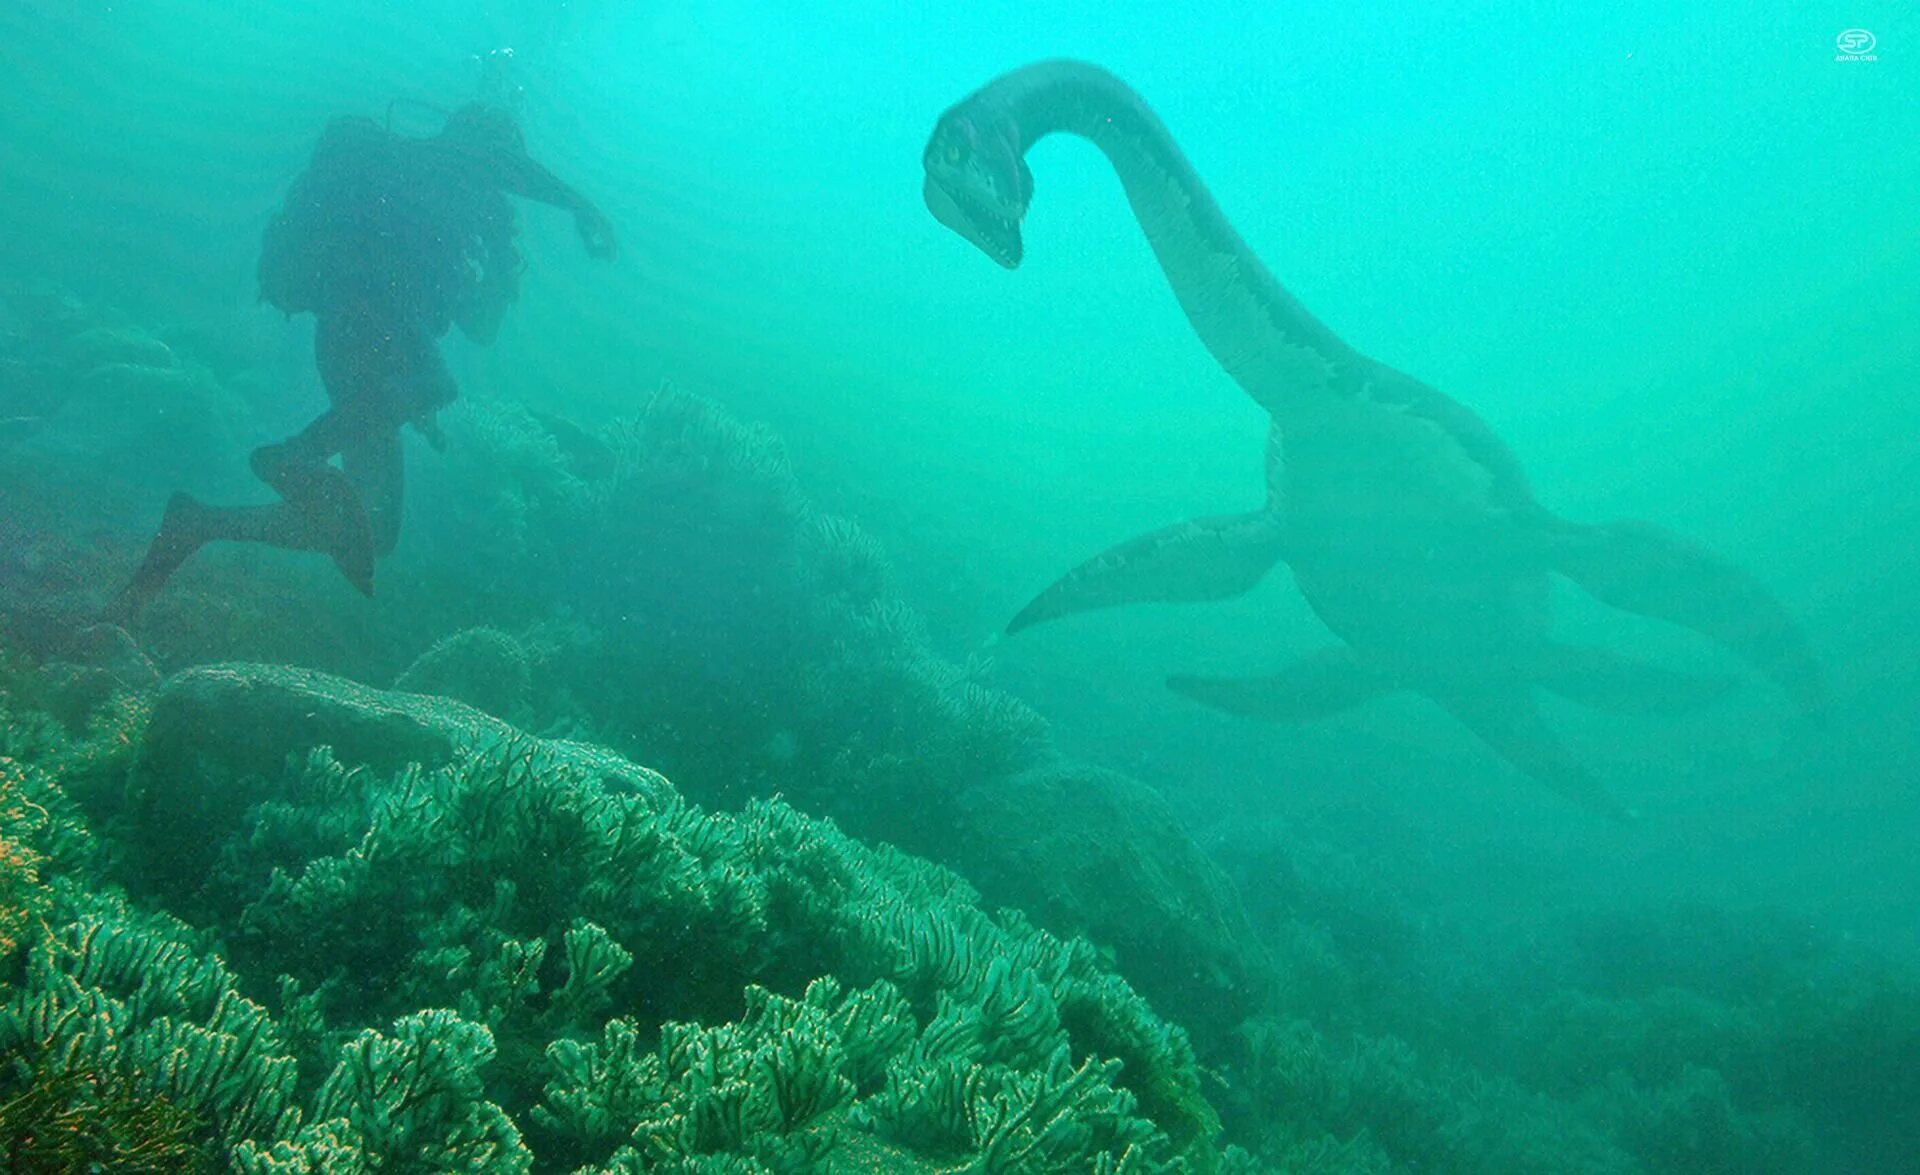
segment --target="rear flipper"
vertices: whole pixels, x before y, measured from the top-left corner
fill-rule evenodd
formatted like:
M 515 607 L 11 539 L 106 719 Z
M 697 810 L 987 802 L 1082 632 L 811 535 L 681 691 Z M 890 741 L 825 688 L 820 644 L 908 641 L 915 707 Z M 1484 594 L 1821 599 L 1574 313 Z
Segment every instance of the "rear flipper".
M 1587 810 L 1624 824 L 1634 821 L 1636 815 L 1620 805 L 1571 755 L 1545 723 L 1532 696 L 1524 690 L 1495 689 L 1439 692 L 1429 696 L 1516 768 Z
M 1681 625 L 1707 636 L 1740 656 L 1773 681 L 1806 717 L 1822 719 L 1826 705 L 1821 669 L 1803 633 L 1781 604 L 1752 575 L 1701 547 L 1647 523 L 1624 521 L 1592 526 L 1558 523 L 1549 543 L 1551 566 L 1609 606 Z
M 1235 679 L 1175 676 L 1166 680 L 1169 690 L 1213 708 L 1238 715 L 1272 721 L 1302 721 L 1329 716 L 1392 690 L 1396 685 L 1387 675 L 1361 661 L 1347 647 L 1337 646 L 1312 653 L 1276 674 L 1259 678 Z
M 1276 516 L 1264 511 L 1241 515 L 1219 516 L 1180 523 L 1124 542 L 1076 567 L 1030 602 L 1007 626 L 1007 634 L 1070 614 L 1131 603 L 1208 601 L 1236 596 L 1253 587 L 1283 555 L 1283 528 Z
M 1582 705 L 1609 712 L 1650 717 L 1678 714 L 1705 707 L 1725 694 L 1738 682 L 1734 675 L 1690 673 L 1638 660 L 1600 648 L 1556 644 L 1549 646 L 1545 662 L 1534 678 L 1535 684 Z

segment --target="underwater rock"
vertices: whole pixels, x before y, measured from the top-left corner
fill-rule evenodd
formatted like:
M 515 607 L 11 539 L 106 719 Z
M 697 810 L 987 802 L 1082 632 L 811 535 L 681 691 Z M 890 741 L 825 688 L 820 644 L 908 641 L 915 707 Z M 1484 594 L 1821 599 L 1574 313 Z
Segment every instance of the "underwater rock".
M 432 768 L 449 762 L 457 752 L 517 736 L 515 728 L 464 703 L 448 699 L 384 691 L 324 673 L 289 666 L 228 664 L 189 668 L 165 682 L 155 698 L 141 756 L 141 772 L 164 776 L 205 765 L 236 775 L 278 775 L 290 756 L 316 746 L 330 746 L 339 760 L 387 772 L 414 763 Z M 569 764 L 621 789 L 660 797 L 673 789 L 660 775 L 597 746 L 548 740 L 542 746 L 562 749 Z
M 41 670 L 41 687 L 48 710 L 69 729 L 80 730 L 98 709 L 116 694 L 152 688 L 159 680 L 158 669 L 124 629 L 111 624 L 95 624 L 68 638 L 58 660 L 49 661 Z
M 61 355 L 74 371 L 83 373 L 92 371 L 109 364 L 124 364 L 155 368 L 170 368 L 176 366 L 175 356 L 167 344 L 138 330 L 118 327 L 96 327 L 75 333 L 63 341 L 60 348 Z
M 239 789 L 184 789 L 171 782 L 211 772 L 234 777 L 277 775 L 295 749 L 330 744 L 346 759 L 393 771 L 411 761 L 433 766 L 449 761 L 460 744 L 503 734 L 508 727 L 460 703 L 408 694 L 383 694 L 340 678 L 294 668 L 220 664 L 188 670 L 165 683 L 156 696 L 127 799 L 145 835 L 136 842 L 156 849 L 144 865 L 161 885 L 195 886 L 213 864 L 219 845 L 208 833 L 234 825 L 251 800 Z
M 532 671 L 528 651 L 517 639 L 497 629 L 481 627 L 463 630 L 442 638 L 417 658 L 394 682 L 396 691 L 449 697 L 507 721 L 519 721 L 531 705 Z
M 42 484 L 68 484 L 73 495 L 95 495 L 102 483 L 143 486 L 162 494 L 181 484 L 200 490 L 224 484 L 234 476 L 229 467 L 242 470 L 240 429 L 251 417 L 246 404 L 201 369 L 113 361 L 91 368 L 69 384 L 58 405 L 9 451 L 9 459 Z
M 23 285 L 9 285 L 0 291 L 0 306 L 6 313 L 6 328 L 10 339 L 25 349 L 50 352 L 62 341 L 104 323 L 110 317 L 101 307 L 87 303 L 65 287 L 45 279 L 30 279 Z
M 1085 764 L 1061 763 L 978 784 L 958 798 L 957 844 L 945 855 L 994 902 L 1018 906 L 1055 933 L 1083 935 L 1112 949 L 1120 969 L 1161 1007 L 1201 1036 L 1230 1030 L 1249 1014 L 1271 987 L 1271 966 L 1228 879 L 1188 835 L 1162 797 L 1138 780 Z
M 144 751 L 151 766 L 165 766 L 155 755 L 155 739 L 173 725 L 179 737 L 185 724 L 199 724 L 204 742 L 200 753 L 230 769 L 276 774 L 290 756 L 315 746 L 330 746 L 340 760 L 387 772 L 412 763 L 433 767 L 447 762 L 458 752 L 521 736 L 514 727 L 459 701 L 385 691 L 324 673 L 279 665 L 227 664 L 192 668 L 168 680 L 157 695 Z M 663 776 L 614 752 L 591 744 L 546 738 L 538 745 L 573 771 L 608 788 L 664 802 L 678 794 Z
M 0 446 L 27 435 L 57 403 L 63 384 L 62 374 L 54 363 L 43 360 L 7 357 L 0 359 Z
M 245 811 L 249 798 L 238 789 L 178 788 L 177 782 L 210 771 L 233 777 L 277 777 L 290 755 L 327 745 L 344 761 L 392 772 L 412 762 L 431 767 L 448 763 L 459 751 L 515 736 L 513 727 L 461 702 L 441 698 L 381 691 L 334 676 L 291 667 L 234 664 L 197 667 L 170 678 L 156 695 L 129 796 L 149 843 L 168 848 L 148 864 L 193 880 L 203 877 L 217 847 L 207 830 L 230 826 Z M 568 762 L 633 792 L 664 793 L 671 789 L 659 776 L 606 751 L 583 744 L 546 743 L 567 749 Z
M 391 771 L 412 761 L 433 767 L 448 761 L 459 745 L 502 735 L 507 726 L 464 705 L 440 699 L 383 692 L 326 674 L 290 667 L 239 664 L 196 667 L 169 679 L 156 697 L 142 753 L 143 768 L 164 775 L 208 764 L 237 775 L 276 775 L 294 749 L 329 744 L 343 760 Z
M 159 684 L 159 674 L 152 661 L 124 628 L 110 624 L 93 624 L 74 634 L 63 653 L 69 663 L 86 666 L 110 674 L 121 688 L 142 689 Z

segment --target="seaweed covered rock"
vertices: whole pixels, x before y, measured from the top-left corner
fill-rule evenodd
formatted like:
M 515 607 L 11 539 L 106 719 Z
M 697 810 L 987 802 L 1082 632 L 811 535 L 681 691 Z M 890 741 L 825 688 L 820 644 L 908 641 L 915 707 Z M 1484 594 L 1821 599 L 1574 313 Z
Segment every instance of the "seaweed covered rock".
M 511 737 L 514 728 L 462 703 L 435 697 L 380 691 L 322 673 L 283 666 L 221 665 L 196 668 L 169 679 L 157 694 L 141 743 L 141 760 L 129 790 L 129 807 L 136 813 L 142 835 L 135 843 L 158 846 L 147 867 L 163 872 L 175 868 L 185 880 L 203 879 L 216 851 L 205 830 L 230 827 L 247 809 L 247 796 L 211 787 L 183 789 L 168 781 L 190 780 L 203 771 L 224 777 L 279 776 L 289 754 L 314 746 L 330 746 L 341 760 L 389 773 L 411 763 L 437 767 L 450 761 L 459 750 Z M 618 779 L 621 788 L 651 792 L 666 791 L 665 780 L 608 752 L 581 744 L 567 744 L 570 761 Z
M 438 695 L 458 700 L 503 720 L 516 721 L 528 712 L 532 697 L 532 670 L 528 651 L 519 640 L 497 629 L 484 627 L 461 630 L 441 639 L 417 658 L 395 682 L 396 691 Z
M 656 775 L 594 747 L 526 738 L 456 702 L 389 694 L 294 670 L 228 666 L 182 674 L 160 692 L 135 785 L 146 813 L 192 813 L 193 834 L 155 818 L 129 822 L 142 889 L 225 928 L 235 969 L 277 989 L 287 1048 L 309 1073 L 405 1054 L 410 1014 L 444 1008 L 446 1035 L 470 1042 L 481 1087 L 461 1078 L 453 1104 L 474 1118 L 452 1136 L 525 1141 L 540 1160 L 615 1170 L 933 1170 L 957 1164 L 1012 1171 L 1217 1169 L 1217 1123 L 1184 1032 L 1160 1019 L 1082 940 L 1054 938 L 1011 911 L 989 916 L 961 878 L 895 851 L 869 848 L 777 801 L 755 801 L 739 814 L 701 812 Z M 296 1165 L 311 1149 L 351 1145 L 352 1102 L 321 1088 L 300 1136 L 281 1131 L 256 1157 Z
M 163 343 L 119 333 L 109 342 L 98 342 L 92 349 L 105 360 L 71 378 L 59 403 L 10 454 L 11 459 L 61 481 L 111 482 L 163 493 L 177 484 L 205 490 L 231 482 L 225 468 L 245 450 L 238 427 L 250 418 L 249 405 L 202 368 L 177 364 Z
M 151 368 L 175 368 L 178 364 L 172 350 L 163 342 L 129 326 L 94 326 L 63 338 L 59 346 L 60 356 L 74 372 L 84 374 L 115 363 Z
M 749 987 L 746 1014 L 736 1023 L 710 1027 L 680 1023 L 665 1024 L 658 1048 L 642 1049 L 632 1020 L 612 1020 L 598 1042 L 558 1041 L 551 1054 L 560 1075 L 534 1116 L 562 1134 L 613 1152 L 599 1170 L 701 1170 L 719 1156 L 751 1156 L 757 1170 L 855 1169 L 929 1173 L 951 1169 L 1075 1171 L 1125 1163 L 1133 1170 L 1165 1170 L 1166 1139 L 1136 1113 L 1135 1098 L 1113 1084 L 1121 1063 L 1089 1057 L 1076 1064 L 1064 1042 L 1043 1060 L 993 1061 L 980 1054 L 978 1034 L 956 1029 L 959 1013 L 921 1027 L 907 1001 L 885 980 L 851 993 L 831 978 L 813 981 L 798 1000 Z
M 1427 1056 L 1400 1037 L 1360 1033 L 1336 1040 L 1305 1021 L 1260 1016 L 1244 1025 L 1231 1085 L 1234 1117 L 1243 1119 L 1242 1136 L 1279 1170 L 1375 1171 L 1468 1171 L 1515 1175 L 1549 1171 L 1595 1175 L 1621 1175 L 1650 1169 L 1566 1104 L 1524 1089 L 1508 1079 L 1475 1071 L 1445 1056 Z M 1748 1169 L 1679 1167 L 1673 1170 Z
M 150 689 L 159 683 L 160 672 L 124 629 L 108 624 L 93 624 L 63 640 L 59 655 L 38 668 L 38 693 L 47 710 L 68 729 L 83 729 L 95 714 L 117 696 Z
M 159 518 L 170 492 L 181 489 L 216 498 L 250 487 L 244 452 L 254 437 L 255 414 L 248 402 L 213 373 L 107 307 L 87 303 L 56 287 L 0 290 L 0 503 L 0 608 L 10 613 L 44 609 L 67 618 L 99 608 L 105 587 L 124 578 Z
M 990 899 L 1027 910 L 1042 923 L 1110 946 L 1123 973 L 1156 993 L 1156 1002 L 1197 1032 L 1225 1033 L 1242 1021 L 1265 993 L 1262 962 L 1246 948 L 1253 936 L 1225 877 L 1185 834 L 1162 796 L 1131 778 L 1087 765 L 1059 764 L 977 784 L 957 800 L 965 815 L 952 858 Z

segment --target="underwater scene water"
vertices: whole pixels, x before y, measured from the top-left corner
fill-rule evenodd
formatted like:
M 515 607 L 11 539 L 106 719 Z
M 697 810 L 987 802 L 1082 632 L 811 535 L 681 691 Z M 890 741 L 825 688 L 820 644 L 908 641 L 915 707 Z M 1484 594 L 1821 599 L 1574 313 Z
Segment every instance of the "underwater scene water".
M 1910 4 L 1503 4 L 755 3 L 12 0 L 0 12 L 0 1153 L 15 1172 L 1920 1172 L 1920 623 L 1920 18 Z

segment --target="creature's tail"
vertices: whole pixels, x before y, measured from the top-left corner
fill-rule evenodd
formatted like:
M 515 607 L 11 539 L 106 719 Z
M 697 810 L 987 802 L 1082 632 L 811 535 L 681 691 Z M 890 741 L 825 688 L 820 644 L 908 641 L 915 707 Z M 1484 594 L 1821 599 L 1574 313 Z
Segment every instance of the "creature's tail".
M 1545 723 L 1531 694 L 1525 689 L 1460 689 L 1428 691 L 1428 695 L 1516 768 L 1587 810 L 1620 824 L 1635 824 L 1639 818 L 1635 811 L 1621 805 L 1566 749 Z
M 1589 526 L 1560 522 L 1553 526 L 1548 548 L 1551 566 L 1608 606 L 1678 624 L 1710 638 L 1741 657 L 1775 683 L 1807 719 L 1823 722 L 1827 706 L 1822 670 L 1803 632 L 1785 609 L 1755 577 L 1700 546 L 1645 522 L 1622 521 Z

